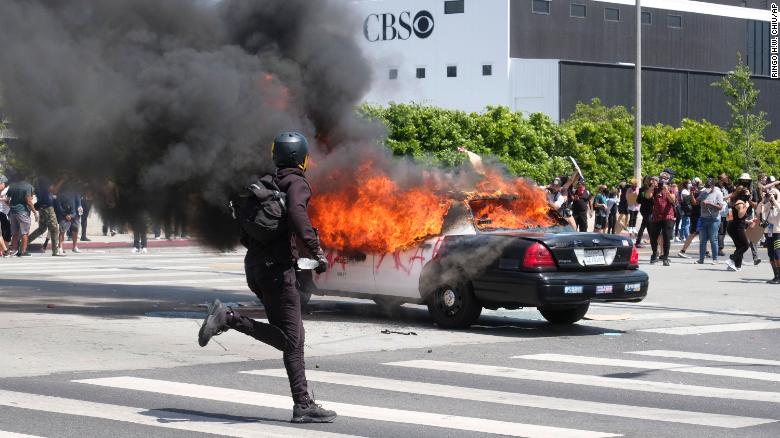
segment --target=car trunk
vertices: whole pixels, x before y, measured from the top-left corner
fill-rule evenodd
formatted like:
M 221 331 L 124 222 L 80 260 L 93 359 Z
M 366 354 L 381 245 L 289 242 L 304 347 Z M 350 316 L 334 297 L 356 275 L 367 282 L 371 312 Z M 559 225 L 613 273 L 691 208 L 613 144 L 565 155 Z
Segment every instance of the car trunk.
M 469 202 L 474 225 L 480 234 L 509 237 L 540 242 L 550 250 L 560 271 L 596 271 L 621 270 L 628 269 L 632 252 L 632 244 L 630 240 L 621 236 L 595 233 L 578 233 L 573 231 L 564 220 L 552 213 L 540 216 L 537 211 L 529 212 L 524 204 L 515 199 L 498 198 L 473 200 Z M 502 258 L 506 265 L 516 265 L 516 261 L 523 250 L 517 245 L 510 244 L 503 251 Z

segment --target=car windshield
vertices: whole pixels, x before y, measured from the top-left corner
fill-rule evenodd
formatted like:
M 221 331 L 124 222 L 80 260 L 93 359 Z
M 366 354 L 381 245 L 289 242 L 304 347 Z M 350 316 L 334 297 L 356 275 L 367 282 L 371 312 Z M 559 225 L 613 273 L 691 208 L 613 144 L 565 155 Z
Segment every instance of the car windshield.
M 557 211 L 553 210 L 546 206 L 531 207 L 520 199 L 508 198 L 499 198 L 497 199 L 482 199 L 472 200 L 468 202 L 471 211 L 474 224 L 480 232 L 504 231 L 517 230 L 554 234 L 575 231 L 564 218 L 559 215 Z

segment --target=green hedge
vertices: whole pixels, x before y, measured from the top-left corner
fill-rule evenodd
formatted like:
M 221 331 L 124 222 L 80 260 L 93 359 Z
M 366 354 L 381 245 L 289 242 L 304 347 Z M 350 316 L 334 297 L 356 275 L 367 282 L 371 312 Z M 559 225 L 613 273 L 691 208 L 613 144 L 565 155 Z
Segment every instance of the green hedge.
M 526 117 L 505 107 L 488 107 L 483 113 L 473 113 L 412 104 L 392 104 L 386 107 L 365 105 L 359 109 L 363 116 L 383 122 L 387 128 L 387 145 L 397 156 L 409 156 L 420 162 L 447 167 L 460 165 L 466 158 L 456 150 L 462 146 L 478 154 L 496 156 L 513 174 L 544 183 L 569 172 L 570 166 L 567 157 L 572 156 L 578 161 L 589 183 L 614 185 L 633 175 L 633 116 L 623 107 L 606 107 L 595 98 L 590 104 L 578 104 L 575 111 L 567 121 L 557 124 L 544 114 L 534 113 Z M 668 166 L 676 170 L 678 179 L 707 176 L 725 172 L 730 175 L 740 174 L 739 154 L 731 149 L 726 131 L 709 122 L 684 119 L 679 128 L 663 125 L 643 126 L 643 174 L 656 174 Z M 759 143 L 756 156 L 758 167 L 767 173 L 780 176 L 780 140 Z

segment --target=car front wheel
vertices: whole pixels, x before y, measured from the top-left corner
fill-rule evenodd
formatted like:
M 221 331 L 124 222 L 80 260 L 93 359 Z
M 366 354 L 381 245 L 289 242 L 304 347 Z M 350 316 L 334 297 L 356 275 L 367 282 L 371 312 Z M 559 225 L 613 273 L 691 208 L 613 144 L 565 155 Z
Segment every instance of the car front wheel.
M 482 310 L 482 306 L 474 294 L 470 283 L 462 283 L 455 286 L 446 285 L 438 288 L 431 295 L 428 300 L 428 309 L 433 320 L 440 328 L 451 329 L 469 328 L 479 317 Z
M 588 311 L 590 302 L 578 305 L 564 307 L 562 306 L 551 306 L 539 307 L 538 309 L 544 318 L 549 322 L 553 324 L 573 324 L 581 320 Z

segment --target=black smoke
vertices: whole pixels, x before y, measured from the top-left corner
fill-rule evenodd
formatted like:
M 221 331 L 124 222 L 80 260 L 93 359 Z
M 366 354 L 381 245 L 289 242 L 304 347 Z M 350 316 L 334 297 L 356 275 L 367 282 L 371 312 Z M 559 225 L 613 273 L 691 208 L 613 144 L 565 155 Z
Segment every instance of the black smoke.
M 115 206 L 111 211 L 118 221 L 135 222 L 142 216 L 153 222 L 164 222 L 174 216 L 188 222 L 206 243 L 224 248 L 235 244 L 234 227 L 225 209 L 230 194 L 245 183 L 250 176 L 273 170 L 268 146 L 279 131 L 300 130 L 324 153 L 335 151 L 343 144 L 376 144 L 376 129 L 356 119 L 354 108 L 370 85 L 370 69 L 355 40 L 359 27 L 344 1 L 330 0 L 3 0 L 0 4 L 0 86 L 5 113 L 22 140 L 13 145 L 15 157 L 33 165 L 36 173 L 53 179 L 63 176 L 92 186 L 104 208 Z M 116 185 L 118 191 L 103 190 L 110 182 Z

